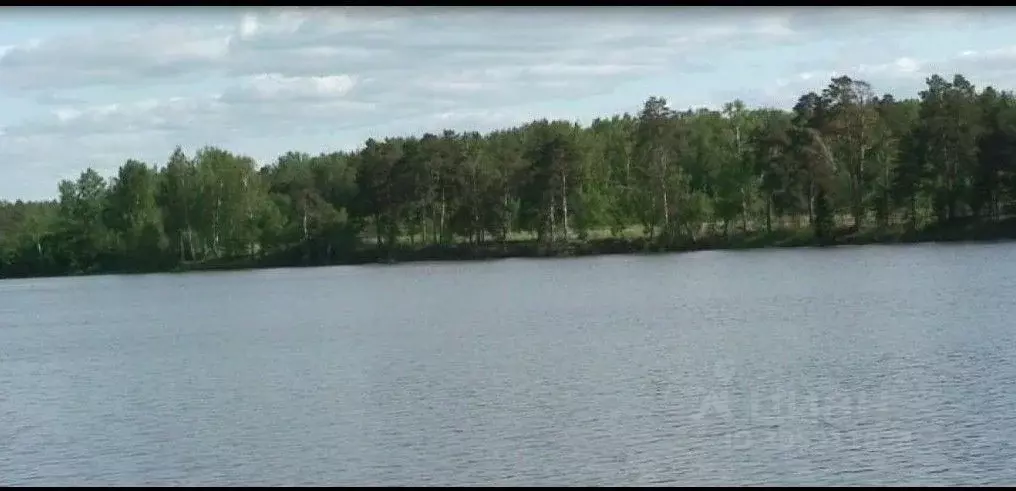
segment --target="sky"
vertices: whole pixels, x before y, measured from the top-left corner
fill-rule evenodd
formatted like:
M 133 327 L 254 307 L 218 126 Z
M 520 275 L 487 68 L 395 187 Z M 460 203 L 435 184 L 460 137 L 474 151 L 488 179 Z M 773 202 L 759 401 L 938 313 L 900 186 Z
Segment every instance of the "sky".
M 542 118 L 580 121 L 638 110 L 648 96 L 664 96 L 673 108 L 717 107 L 738 97 L 750 106 L 790 107 L 803 92 L 821 90 L 833 76 L 844 74 L 870 82 L 876 92 L 915 97 L 929 75 L 962 73 L 976 85 L 1010 89 L 1016 81 L 1016 40 L 1010 33 L 1016 19 L 1015 7 L 794 7 L 360 7 L 77 7 L 8 7 L 0 10 L 0 200 L 55 198 L 59 180 L 74 179 L 88 166 L 110 178 L 127 158 L 162 165 L 178 144 L 189 154 L 208 144 L 253 157 L 263 166 L 289 150 L 317 153 L 359 148 L 367 138 L 416 135 L 444 130 L 487 131 Z

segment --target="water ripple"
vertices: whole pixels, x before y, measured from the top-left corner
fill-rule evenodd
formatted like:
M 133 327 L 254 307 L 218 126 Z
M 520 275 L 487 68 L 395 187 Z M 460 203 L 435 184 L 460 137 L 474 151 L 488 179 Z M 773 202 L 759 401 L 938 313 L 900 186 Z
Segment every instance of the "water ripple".
M 1016 247 L 992 246 L 841 248 L 825 251 L 768 251 L 554 261 L 519 261 L 378 268 L 320 268 L 264 272 L 36 280 L 1 283 L 0 308 L 0 485 L 689 485 L 995 485 L 1016 482 L 1016 434 L 1013 306 L 1007 289 L 1016 273 Z

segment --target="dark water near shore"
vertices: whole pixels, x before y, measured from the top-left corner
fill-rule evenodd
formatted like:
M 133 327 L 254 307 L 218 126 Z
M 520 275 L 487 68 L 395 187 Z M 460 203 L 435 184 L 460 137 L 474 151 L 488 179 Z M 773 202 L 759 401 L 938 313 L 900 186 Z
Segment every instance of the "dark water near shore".
M 1008 484 L 1016 481 L 1016 246 L 930 244 L 532 260 L 268 270 L 239 272 L 0 281 L 0 484 L 424 484 Z

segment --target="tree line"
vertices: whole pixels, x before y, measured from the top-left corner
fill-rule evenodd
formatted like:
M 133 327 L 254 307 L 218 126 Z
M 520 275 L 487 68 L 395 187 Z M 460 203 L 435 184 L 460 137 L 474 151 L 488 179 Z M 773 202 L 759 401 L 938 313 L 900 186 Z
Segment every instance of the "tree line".
M 862 231 L 914 230 L 964 221 L 997 222 L 1008 215 L 1016 198 L 1016 100 L 1012 92 L 987 87 L 979 91 L 961 74 L 949 80 L 934 74 L 916 98 L 898 100 L 888 94 L 878 97 L 867 82 L 844 76 L 833 78 L 823 90 L 802 95 L 792 109 L 748 108 L 738 100 L 719 109 L 675 110 L 661 97 L 650 97 L 638 112 L 593 120 L 590 125 L 542 120 L 486 134 L 453 132 L 367 141 L 359 151 L 318 154 L 291 152 L 260 168 L 252 158 L 209 146 L 188 157 L 178 146 L 163 166 L 128 159 L 108 180 L 89 167 L 74 181 L 59 182 L 59 198 L 50 202 L 0 202 L 0 277 L 54 275 L 109 271 L 156 271 L 223 261 L 284 265 L 338 263 L 394 257 L 405 251 L 435 249 L 466 251 L 501 249 L 523 242 L 548 250 L 600 241 L 637 241 L 649 248 L 732 241 L 745 236 L 795 232 L 820 241 Z

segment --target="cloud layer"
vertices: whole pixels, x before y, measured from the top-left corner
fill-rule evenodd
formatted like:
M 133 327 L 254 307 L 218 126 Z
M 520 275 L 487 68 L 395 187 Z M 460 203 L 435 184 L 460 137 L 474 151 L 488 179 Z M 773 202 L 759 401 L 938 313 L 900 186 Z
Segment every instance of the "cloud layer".
M 1016 69 L 1016 49 L 1000 46 L 967 47 L 931 60 L 907 53 L 880 53 L 885 57 L 857 62 L 841 43 L 811 60 L 780 59 L 787 70 L 766 79 L 723 59 L 735 56 L 763 67 L 774 52 L 790 53 L 843 29 L 841 41 L 864 28 L 876 33 L 890 15 L 905 16 L 912 25 L 931 26 L 978 21 L 980 13 L 974 12 L 810 9 L 573 8 L 461 7 L 453 8 L 331 7 L 262 9 L 228 12 L 214 18 L 194 14 L 165 21 L 124 22 L 48 38 L 16 40 L 0 50 L 0 101 L 22 101 L 0 121 L 0 161 L 9 176 L 0 182 L 0 198 L 53 196 L 56 179 L 71 177 L 90 164 L 108 174 L 128 156 L 161 162 L 176 143 L 190 150 L 205 144 L 223 145 L 264 160 L 291 148 L 312 151 L 353 146 L 367 136 L 439 128 L 483 129 L 537 116 L 591 117 L 599 115 L 561 107 L 559 103 L 600 97 L 619 109 L 634 110 L 648 94 L 630 87 L 642 83 L 676 101 L 714 101 L 739 96 L 755 103 L 776 104 L 796 93 L 825 85 L 830 74 L 844 71 L 907 88 L 919 86 L 927 72 L 940 70 L 1003 76 Z M 682 90 L 682 77 L 703 81 L 700 87 Z

